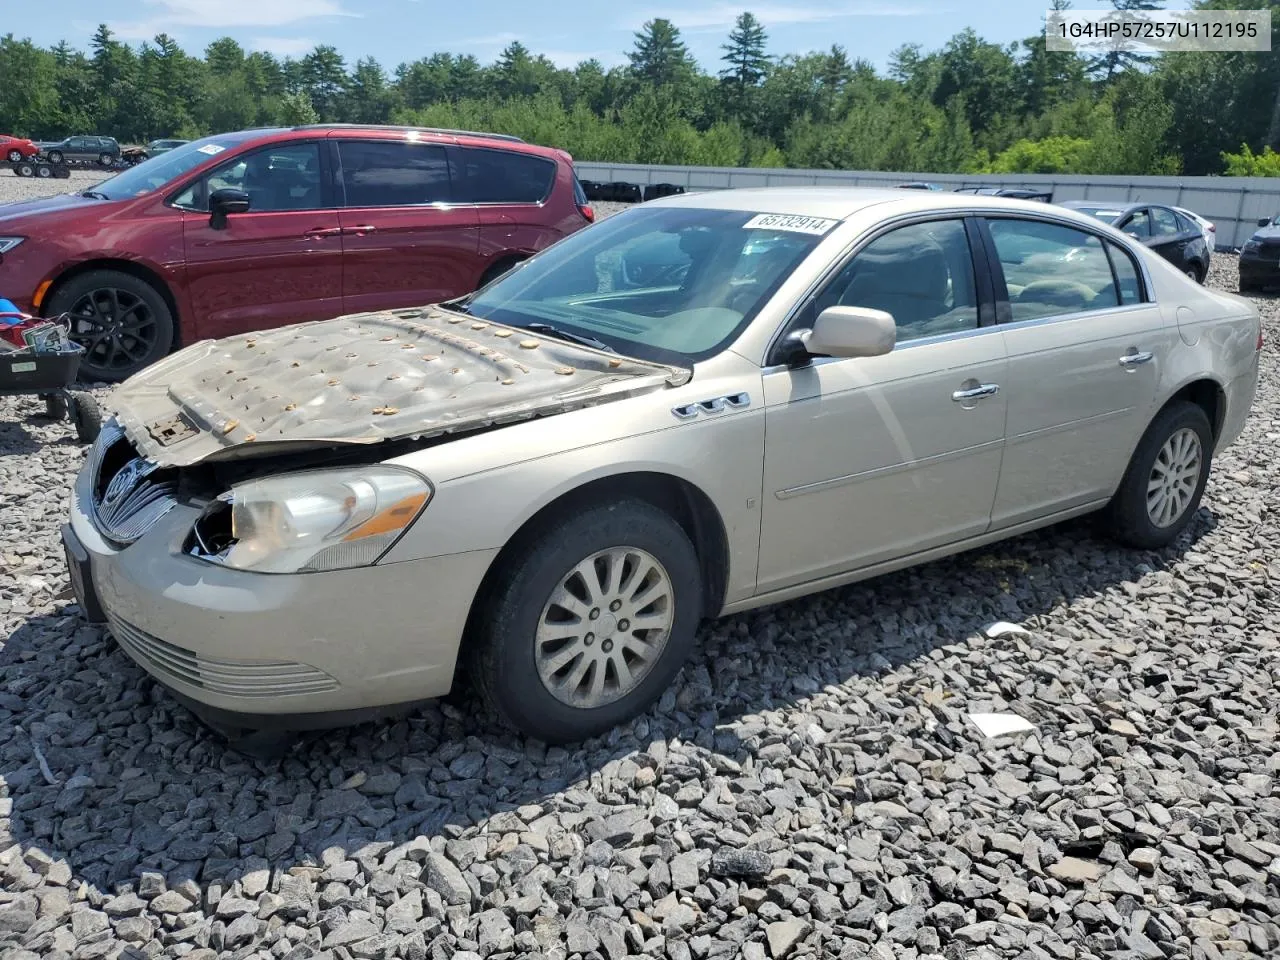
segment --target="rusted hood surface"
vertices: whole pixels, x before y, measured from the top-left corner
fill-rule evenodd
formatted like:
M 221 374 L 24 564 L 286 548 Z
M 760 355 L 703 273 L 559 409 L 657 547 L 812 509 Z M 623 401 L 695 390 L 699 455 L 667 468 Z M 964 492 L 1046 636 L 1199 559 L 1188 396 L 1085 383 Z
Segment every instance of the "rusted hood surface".
M 204 460 L 259 455 L 322 445 L 373 443 L 390 439 L 429 437 L 557 413 L 631 396 L 688 380 L 689 371 L 610 354 L 514 328 L 434 308 L 359 314 L 192 345 L 141 372 L 116 389 L 108 402 L 140 454 L 165 466 L 187 466 Z

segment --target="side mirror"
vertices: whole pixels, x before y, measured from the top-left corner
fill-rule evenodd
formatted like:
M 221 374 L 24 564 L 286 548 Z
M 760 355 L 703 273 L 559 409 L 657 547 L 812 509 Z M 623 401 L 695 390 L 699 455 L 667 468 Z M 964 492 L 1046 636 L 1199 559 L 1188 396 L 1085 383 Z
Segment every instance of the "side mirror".
M 245 191 L 233 188 L 224 188 L 213 191 L 209 198 L 210 221 L 211 229 L 225 229 L 227 216 L 233 213 L 246 213 L 250 208 L 250 197 Z
M 811 355 L 849 358 L 878 356 L 890 353 L 896 342 L 896 324 L 892 315 L 886 311 L 850 306 L 833 306 L 821 311 L 811 330 L 801 338 L 805 350 Z
M 1257 225 L 1260 227 L 1267 227 L 1272 223 L 1271 218 L 1264 217 L 1257 220 Z

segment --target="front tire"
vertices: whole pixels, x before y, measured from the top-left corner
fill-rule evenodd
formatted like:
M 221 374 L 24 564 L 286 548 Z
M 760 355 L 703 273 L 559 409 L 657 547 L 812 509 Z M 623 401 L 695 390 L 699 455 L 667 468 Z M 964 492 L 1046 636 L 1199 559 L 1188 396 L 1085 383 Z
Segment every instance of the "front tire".
M 1181 401 L 1167 407 L 1157 415 L 1138 444 L 1120 486 L 1105 513 L 1105 521 L 1112 536 L 1126 545 L 1141 549 L 1157 549 L 1168 545 L 1187 527 L 1199 506 L 1211 467 L 1213 434 L 1208 417 L 1200 406 L 1186 401 Z
M 10 162 L 15 163 L 22 161 L 23 155 L 18 149 L 12 149 L 7 153 L 7 158 Z
M 602 733 L 639 715 L 666 690 L 690 654 L 702 612 L 701 573 L 695 549 L 682 528 L 665 512 L 643 501 L 628 500 L 580 509 L 541 534 L 503 569 L 486 601 L 471 647 L 472 676 L 486 703 L 510 726 L 547 743 L 577 742 Z
M 48 155 L 49 162 L 59 164 L 63 162 L 65 156 L 59 151 L 50 151 Z
M 69 315 L 72 339 L 86 348 L 80 366 L 80 380 L 107 382 L 121 381 L 168 354 L 175 337 L 174 318 L 165 299 L 155 287 L 138 277 L 116 270 L 100 269 L 87 272 L 58 287 L 48 304 L 47 316 Z

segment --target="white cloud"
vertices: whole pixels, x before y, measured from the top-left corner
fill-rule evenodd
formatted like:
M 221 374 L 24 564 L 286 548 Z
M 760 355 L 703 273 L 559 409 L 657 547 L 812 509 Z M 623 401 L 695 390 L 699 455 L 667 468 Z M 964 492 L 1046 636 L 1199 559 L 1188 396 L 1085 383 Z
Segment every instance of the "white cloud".
M 136 21 L 109 21 L 109 26 L 122 40 L 146 40 L 162 32 L 179 35 L 191 28 L 227 30 L 234 28 L 266 28 L 286 26 L 303 21 L 329 17 L 357 17 L 361 14 L 346 11 L 339 0 L 146 0 L 147 16 Z
M 248 48 L 253 51 L 268 52 L 280 57 L 297 57 L 308 53 L 318 45 L 315 40 L 305 37 L 279 37 L 264 36 L 251 39 L 248 43 Z
M 546 57 L 558 67 L 570 69 L 575 67 L 581 62 L 593 59 L 599 61 L 605 70 L 628 61 L 625 54 L 612 50 L 588 51 L 548 50 L 539 49 L 533 52 Z
M 818 22 L 849 18 L 914 16 L 923 12 L 920 8 L 905 5 L 873 4 L 839 8 L 796 6 L 781 4 L 751 4 L 750 10 L 760 22 L 769 27 Z M 743 10 L 742 4 L 721 3 L 701 8 L 658 10 L 631 17 L 622 25 L 628 30 L 639 30 L 647 20 L 660 18 L 668 19 L 684 32 L 693 33 L 730 28 Z

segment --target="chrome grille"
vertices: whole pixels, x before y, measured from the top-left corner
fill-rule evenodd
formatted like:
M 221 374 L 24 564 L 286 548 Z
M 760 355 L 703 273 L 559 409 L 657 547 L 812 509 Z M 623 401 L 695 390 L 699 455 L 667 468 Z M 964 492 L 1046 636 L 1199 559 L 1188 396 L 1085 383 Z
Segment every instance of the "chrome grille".
M 119 544 L 130 544 L 145 535 L 177 504 L 175 480 L 151 476 L 160 468 L 155 463 L 136 456 L 130 458 L 108 479 L 101 475 L 108 454 L 120 444 L 129 444 L 123 429 L 115 421 L 105 424 L 89 455 L 90 476 L 93 484 L 92 505 L 95 524 L 103 535 Z
M 114 615 L 109 615 L 110 630 L 117 641 L 134 660 L 162 680 L 168 679 L 215 693 L 242 698 L 272 698 L 328 692 L 338 688 L 338 682 L 326 673 L 309 665 L 288 661 L 245 661 L 214 658 L 192 652 L 154 637 Z

